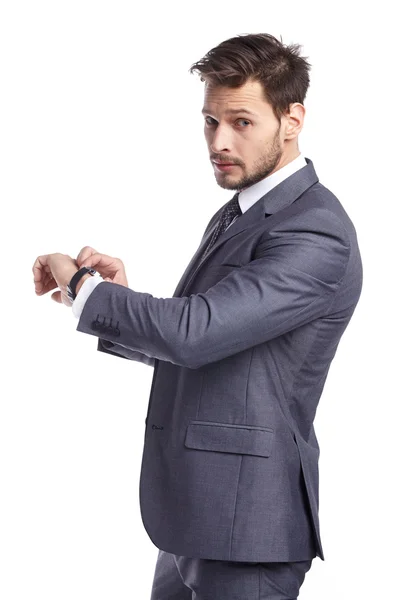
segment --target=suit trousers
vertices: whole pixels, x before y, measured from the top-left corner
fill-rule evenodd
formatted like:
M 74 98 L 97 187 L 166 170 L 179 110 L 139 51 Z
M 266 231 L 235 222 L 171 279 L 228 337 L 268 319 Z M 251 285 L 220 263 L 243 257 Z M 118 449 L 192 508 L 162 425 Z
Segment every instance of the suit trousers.
M 176 555 L 160 550 L 157 558 L 150 600 L 296 600 L 307 572 L 311 567 L 312 560 L 289 562 L 245 562 L 225 561 L 185 557 Z

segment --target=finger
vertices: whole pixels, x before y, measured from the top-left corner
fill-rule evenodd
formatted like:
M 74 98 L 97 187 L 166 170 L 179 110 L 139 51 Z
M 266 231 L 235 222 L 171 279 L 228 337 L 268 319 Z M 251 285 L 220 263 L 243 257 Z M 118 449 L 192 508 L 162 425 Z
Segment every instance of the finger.
M 94 253 L 85 259 L 84 265 L 90 267 L 94 268 L 100 272 L 105 270 L 114 265 L 115 259 L 109 256 L 102 254 L 98 253 Z
M 84 246 L 80 251 L 77 257 L 77 259 L 81 260 L 83 255 L 90 255 L 91 253 L 95 253 L 96 251 L 95 249 L 89 246 Z
M 34 277 L 35 291 L 40 292 L 43 287 L 48 280 L 49 275 L 51 275 L 50 268 L 48 264 L 48 255 L 42 255 L 37 258 L 32 268 L 33 273 Z
M 47 264 L 47 256 L 49 255 L 38 256 L 34 263 L 32 269 L 34 276 L 34 281 L 40 281 L 42 272 L 43 272 L 45 267 Z
M 89 246 L 86 246 L 81 249 L 76 259 L 76 261 L 79 266 L 80 267 L 85 264 L 85 261 L 90 255 L 98 253 L 95 249 Z
M 35 283 L 35 290 L 36 294 L 41 295 L 46 292 L 55 287 L 57 287 L 57 284 L 53 277 L 51 273 L 47 273 L 45 270 L 41 275 L 41 279 L 40 281 Z
M 121 270 L 117 270 L 119 271 L 116 271 L 115 275 L 112 281 L 114 283 L 125 285 L 126 279 L 126 277 L 123 271 Z
M 92 255 L 93 254 L 95 254 L 95 252 L 91 254 L 89 254 L 83 255 L 81 259 L 76 261 L 80 269 L 83 266 L 87 265 L 87 261 L 89 260 Z
M 53 300 L 59 303 L 62 303 L 61 295 L 61 291 L 56 291 L 58 292 L 54 292 L 51 296 L 52 300 Z
M 43 295 L 54 289 L 58 287 L 57 283 L 54 279 L 50 279 L 44 283 L 40 282 L 39 282 L 38 286 L 39 286 L 35 291 L 36 295 Z

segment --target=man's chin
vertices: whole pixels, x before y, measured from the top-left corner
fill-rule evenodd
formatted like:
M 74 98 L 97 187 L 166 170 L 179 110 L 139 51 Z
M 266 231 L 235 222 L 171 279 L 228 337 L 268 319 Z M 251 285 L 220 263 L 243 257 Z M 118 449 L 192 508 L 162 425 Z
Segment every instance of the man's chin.
M 235 190 L 240 189 L 240 181 L 228 175 L 224 175 L 226 176 L 220 177 L 216 176 L 215 178 L 218 185 L 222 188 L 228 190 Z

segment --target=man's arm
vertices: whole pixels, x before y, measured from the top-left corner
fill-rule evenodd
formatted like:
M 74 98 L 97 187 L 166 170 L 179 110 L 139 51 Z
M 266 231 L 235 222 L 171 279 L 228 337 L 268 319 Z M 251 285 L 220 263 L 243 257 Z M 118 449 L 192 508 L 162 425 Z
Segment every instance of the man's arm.
M 197 368 L 224 358 L 279 336 L 323 315 L 328 309 L 333 295 L 338 288 L 345 273 L 350 255 L 349 240 L 343 224 L 335 214 L 324 208 L 316 207 L 288 218 L 265 233 L 255 250 L 254 259 L 243 267 L 235 269 L 204 293 L 193 294 L 187 297 L 155 298 L 151 294 L 137 292 L 127 287 L 105 282 L 97 286 L 86 302 L 77 327 L 78 331 L 98 336 L 154 358 L 190 368 Z M 119 334 L 111 327 L 100 332 L 92 325 L 97 316 L 106 323 L 118 323 Z
M 76 288 L 77 294 L 75 299 L 72 304 L 72 312 L 75 317 L 79 319 L 81 315 L 84 306 L 88 298 L 97 285 L 105 280 L 97 272 L 94 276 L 85 274 L 82 279 L 78 283 Z
M 137 361 L 150 366 L 154 366 L 155 359 L 144 354 L 130 349 L 112 342 L 99 338 L 97 346 L 97 350 L 111 355 Z M 78 289 L 79 290 L 72 306 L 72 311 L 74 316 L 79 319 L 87 300 L 98 284 L 104 281 L 98 273 L 93 276 L 89 275 L 87 279 L 82 284 Z
M 146 355 L 143 353 L 136 351 L 130 349 L 120 345 L 101 338 L 99 338 L 98 341 L 97 350 L 105 353 L 132 360 L 154 367 L 155 363 L 155 359 Z

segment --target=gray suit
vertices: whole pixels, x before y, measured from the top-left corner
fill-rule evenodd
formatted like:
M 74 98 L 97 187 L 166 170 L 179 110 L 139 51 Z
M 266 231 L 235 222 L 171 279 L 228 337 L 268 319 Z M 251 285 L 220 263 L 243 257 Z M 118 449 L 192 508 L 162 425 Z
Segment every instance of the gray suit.
M 98 350 L 155 366 L 147 415 L 140 485 L 140 502 L 144 526 L 156 547 L 176 555 L 228 561 L 302 561 L 318 556 L 324 561 L 318 518 L 318 468 L 319 448 L 313 425 L 316 410 L 337 345 L 352 316 L 362 289 L 362 266 L 355 229 L 339 200 L 318 179 L 311 160 L 306 159 L 307 165 L 283 181 L 256 202 L 219 237 L 204 260 L 200 260 L 224 206 L 211 218 L 200 244 L 171 298 L 156 298 L 107 281 L 97 286 L 86 302 L 76 330 L 98 336 Z

